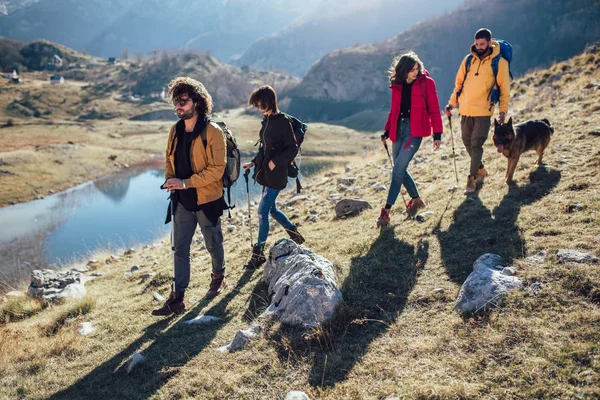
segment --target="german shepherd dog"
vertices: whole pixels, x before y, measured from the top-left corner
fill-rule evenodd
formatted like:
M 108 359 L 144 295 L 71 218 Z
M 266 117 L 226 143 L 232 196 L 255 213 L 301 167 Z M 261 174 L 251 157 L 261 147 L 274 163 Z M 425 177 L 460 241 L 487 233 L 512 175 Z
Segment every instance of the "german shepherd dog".
M 509 159 L 505 178 L 507 184 L 513 183 L 513 177 L 520 155 L 526 151 L 535 149 L 538 156 L 536 163 L 539 167 L 542 163 L 543 154 L 550 141 L 554 128 L 548 119 L 536 120 L 529 120 L 513 126 L 511 117 L 507 123 L 501 124 L 495 119 L 494 126 L 493 142 L 499 152 Z

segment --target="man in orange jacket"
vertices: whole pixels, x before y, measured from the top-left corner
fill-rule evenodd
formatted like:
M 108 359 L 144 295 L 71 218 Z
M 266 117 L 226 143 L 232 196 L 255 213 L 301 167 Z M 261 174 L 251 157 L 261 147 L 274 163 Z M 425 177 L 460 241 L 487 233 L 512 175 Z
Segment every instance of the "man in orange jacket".
M 499 122 L 503 123 L 507 112 L 510 96 L 510 79 L 508 62 L 500 56 L 500 45 L 492 39 L 492 34 L 489 29 L 481 28 L 475 33 L 475 41 L 470 50 L 471 60 L 470 66 L 467 71 L 467 55 L 463 60 L 456 75 L 455 88 L 446 107 L 446 115 L 450 117 L 452 109 L 458 106 L 461 117 L 461 124 L 462 140 L 471 159 L 470 170 L 464 194 L 474 193 L 477 189 L 477 183 L 482 183 L 487 174 L 482 162 L 483 154 L 483 145 L 487 139 L 491 123 L 491 118 L 494 113 L 494 106 L 490 101 L 491 90 L 496 87 L 500 90 L 499 105 Z M 492 67 L 492 59 L 499 57 L 497 77 L 495 76 Z

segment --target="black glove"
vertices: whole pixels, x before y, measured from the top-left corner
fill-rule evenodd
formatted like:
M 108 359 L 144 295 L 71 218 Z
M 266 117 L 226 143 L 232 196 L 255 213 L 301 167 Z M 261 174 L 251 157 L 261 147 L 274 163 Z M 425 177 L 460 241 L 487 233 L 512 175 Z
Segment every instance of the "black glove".
M 433 136 L 434 140 L 441 140 L 441 135 L 443 134 L 439 133 L 434 133 Z
M 389 131 L 387 130 L 386 129 L 382 135 L 381 134 L 381 139 L 384 140 L 388 139 L 389 137 Z

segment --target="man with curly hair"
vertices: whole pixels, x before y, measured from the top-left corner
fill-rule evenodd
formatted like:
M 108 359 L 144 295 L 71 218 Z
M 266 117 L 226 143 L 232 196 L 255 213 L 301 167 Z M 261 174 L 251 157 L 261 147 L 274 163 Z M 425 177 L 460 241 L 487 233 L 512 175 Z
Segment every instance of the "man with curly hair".
M 223 184 L 222 179 L 226 165 L 226 137 L 218 125 L 210 120 L 209 115 L 212 110 L 212 99 L 202 83 L 189 77 L 179 77 L 170 82 L 168 95 L 174 105 L 179 121 L 171 128 L 166 148 L 165 181 L 163 185 L 172 196 L 174 211 L 173 229 L 174 233 L 174 287 L 168 299 L 162 307 L 153 311 L 153 315 L 169 315 L 173 313 L 180 313 L 185 310 L 184 295 L 190 280 L 190 248 L 196 228 L 199 225 L 212 261 L 211 283 L 205 297 L 210 298 L 217 296 L 226 287 L 222 228 L 220 218 L 227 205 L 223 198 Z

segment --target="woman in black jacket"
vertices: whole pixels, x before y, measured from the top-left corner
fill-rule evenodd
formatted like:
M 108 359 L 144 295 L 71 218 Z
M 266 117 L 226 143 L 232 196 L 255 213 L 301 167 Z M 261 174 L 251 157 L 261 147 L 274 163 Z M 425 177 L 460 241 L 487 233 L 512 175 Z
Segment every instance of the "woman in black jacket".
M 249 104 L 258 108 L 263 115 L 262 127 L 259 133 L 260 147 L 258 153 L 251 162 L 243 165 L 244 170 L 255 168 L 253 178 L 263 186 L 262 198 L 258 208 L 259 226 L 258 242 L 253 246 L 252 256 L 246 267 L 252 269 L 260 267 L 266 261 L 264 250 L 269 231 L 269 213 L 287 231 L 291 239 L 301 245 L 305 240 L 299 233 L 296 226 L 276 206 L 276 200 L 279 193 L 287 185 L 288 167 L 297 154 L 298 150 L 291 122 L 287 115 L 279 112 L 276 94 L 272 87 L 266 85 L 254 90 L 249 99 Z

